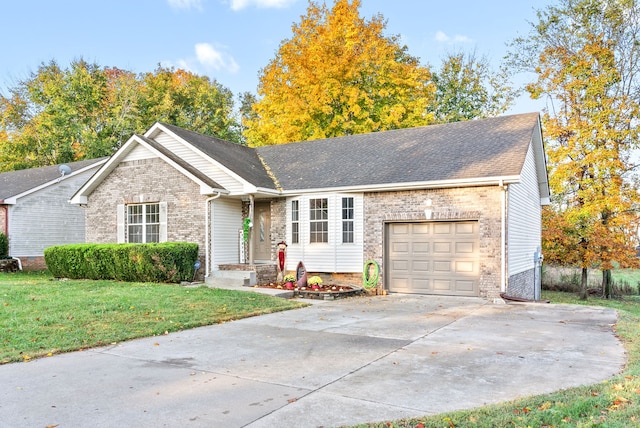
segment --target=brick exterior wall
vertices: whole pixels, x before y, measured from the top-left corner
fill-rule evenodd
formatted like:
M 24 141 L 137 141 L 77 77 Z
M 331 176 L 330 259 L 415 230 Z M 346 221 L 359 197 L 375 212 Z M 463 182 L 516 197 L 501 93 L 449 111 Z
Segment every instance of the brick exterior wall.
M 29 256 L 27 257 L 20 257 L 19 256 L 23 271 L 35 271 L 48 269 L 45 262 L 44 256 Z
M 7 225 L 7 216 L 8 208 L 6 205 L 2 205 L 1 207 L 0 205 L 0 232 L 1 232 L 6 235 L 7 233 L 6 227 Z
M 500 290 L 501 250 L 501 189 L 497 186 L 491 187 L 478 187 L 391 192 L 365 193 L 364 200 L 364 260 L 375 260 L 380 266 L 380 284 L 384 284 L 384 237 L 385 223 L 397 221 L 425 221 L 425 200 L 432 199 L 433 221 L 446 220 L 477 220 L 479 224 L 480 256 L 480 278 L 479 291 L 481 297 L 489 299 L 499 298 Z
M 508 296 L 532 300 L 535 299 L 535 284 L 536 280 L 535 275 L 541 273 L 539 268 L 535 268 L 510 276 L 509 275 L 508 286 L 508 290 L 507 294 Z
M 204 267 L 205 261 L 205 206 L 206 196 L 200 194 L 200 189 L 198 185 L 180 173 L 160 158 L 121 162 L 93 192 L 89 197 L 86 213 L 86 241 L 97 243 L 117 243 L 117 204 L 167 202 L 167 239 L 171 242 L 191 242 L 199 244 L 199 260 Z

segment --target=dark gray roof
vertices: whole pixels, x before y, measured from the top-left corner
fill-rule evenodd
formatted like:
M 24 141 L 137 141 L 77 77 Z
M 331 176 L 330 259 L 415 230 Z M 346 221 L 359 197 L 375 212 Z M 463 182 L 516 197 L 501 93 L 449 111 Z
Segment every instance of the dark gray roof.
M 539 117 L 537 112 L 484 119 L 404 129 L 256 148 L 258 153 L 269 167 L 284 190 L 380 185 L 511 176 L 518 176 L 521 172 L 529 145 L 537 129 Z
M 60 177 L 61 175 L 58 169 L 60 165 L 48 166 L 0 173 L 0 202 L 7 199 L 23 193 Z M 64 164 L 70 167 L 72 173 L 86 167 L 105 159 L 106 158 L 100 158 L 96 159 L 86 160 Z
M 269 176 L 260 159 L 255 149 L 244 146 L 217 138 L 201 134 L 172 125 L 164 123 L 160 123 L 165 127 L 212 158 L 219 162 L 234 173 L 256 186 L 271 189 L 275 189 L 274 182 Z

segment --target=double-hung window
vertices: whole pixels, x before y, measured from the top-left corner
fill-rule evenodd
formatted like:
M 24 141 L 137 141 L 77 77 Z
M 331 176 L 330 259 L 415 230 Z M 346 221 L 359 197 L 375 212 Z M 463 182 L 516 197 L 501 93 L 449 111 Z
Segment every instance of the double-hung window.
M 310 199 L 309 203 L 310 203 L 309 209 L 310 243 L 328 243 L 328 221 L 329 217 L 328 212 L 328 198 L 317 198 L 315 199 Z
M 126 206 L 126 219 L 127 223 L 126 230 L 127 231 L 126 242 L 133 243 L 144 243 L 159 242 L 160 234 L 160 208 L 158 203 L 153 203 L 149 204 L 131 204 Z
M 342 197 L 342 243 L 354 243 L 354 197 Z
M 299 243 L 299 236 L 300 228 L 299 230 L 300 222 L 299 224 L 300 219 L 299 214 L 299 201 L 294 199 L 291 203 L 291 231 L 292 233 L 291 237 L 291 241 L 294 245 Z

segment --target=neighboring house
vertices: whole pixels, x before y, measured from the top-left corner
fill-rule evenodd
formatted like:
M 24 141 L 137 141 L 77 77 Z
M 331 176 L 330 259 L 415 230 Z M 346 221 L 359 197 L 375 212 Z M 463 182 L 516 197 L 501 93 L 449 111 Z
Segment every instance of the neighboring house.
M 372 259 L 380 265 L 380 286 L 391 292 L 476 296 L 495 299 L 503 292 L 516 297 L 533 298 L 537 273 L 535 255 L 539 251 L 541 236 L 541 206 L 549 202 L 549 191 L 539 114 L 533 113 L 255 148 L 249 148 L 162 123 L 156 123 L 143 135 L 133 135 L 71 199 L 87 208 L 87 242 L 119 242 L 188 241 L 200 243 L 204 274 L 209 280 L 231 268 L 256 269 L 259 282 L 263 271 L 275 273 L 276 245 L 283 240 L 288 244 L 286 270 L 293 271 L 300 260 L 311 273 L 326 273 L 361 282 L 364 263 Z M 247 245 L 242 240 L 243 223 L 248 218 L 253 224 Z
M 74 162 L 63 165 L 50 166 L 0 173 L 0 231 L 6 234 L 9 240 L 9 255 L 20 259 L 23 269 L 40 269 L 45 268 L 43 256 L 45 248 L 56 245 L 85 242 L 85 212 L 80 207 L 69 204 L 69 199 L 80 187 L 108 158 L 97 159 Z

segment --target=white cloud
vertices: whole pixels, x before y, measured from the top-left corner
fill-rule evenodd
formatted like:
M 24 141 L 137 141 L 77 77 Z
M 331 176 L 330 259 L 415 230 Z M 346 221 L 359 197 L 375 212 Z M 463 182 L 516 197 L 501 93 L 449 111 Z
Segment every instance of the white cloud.
M 229 0 L 230 6 L 232 10 L 236 11 L 252 6 L 259 8 L 284 8 L 293 4 L 298 0 Z
M 172 8 L 179 9 L 192 9 L 202 10 L 202 4 L 204 0 L 167 0 L 167 2 Z
M 434 38 L 438 42 L 450 44 L 459 43 L 469 43 L 473 41 L 472 39 L 466 36 L 457 34 L 453 36 L 448 35 L 442 31 L 437 31 Z
M 195 46 L 195 50 L 197 61 L 206 68 L 216 70 L 216 71 L 223 70 L 233 73 L 237 72 L 239 70 L 239 66 L 233 57 L 228 53 L 218 49 L 207 43 L 197 43 Z
M 221 71 L 233 74 L 239 71 L 240 67 L 232 56 L 222 49 L 218 49 L 207 43 L 197 43 L 194 47 L 196 57 L 184 58 L 173 61 L 167 60 L 160 61 L 163 67 L 180 69 L 202 75 L 212 71 L 217 72 Z

